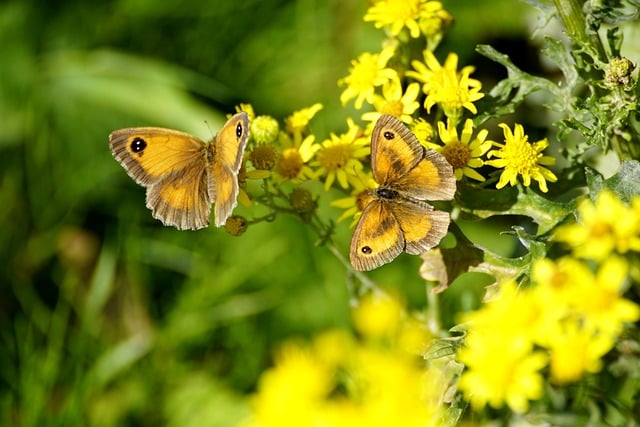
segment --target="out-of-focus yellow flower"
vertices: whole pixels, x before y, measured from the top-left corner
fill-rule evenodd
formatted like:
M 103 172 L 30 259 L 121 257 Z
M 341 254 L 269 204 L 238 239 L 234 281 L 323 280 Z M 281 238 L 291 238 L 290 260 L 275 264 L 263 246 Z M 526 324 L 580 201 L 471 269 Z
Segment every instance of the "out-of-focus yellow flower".
M 640 200 L 640 196 L 633 199 L 631 208 L 623 203 L 615 194 L 608 190 L 603 190 L 598 194 L 595 202 L 585 198 L 578 206 L 578 223 L 566 225 L 559 228 L 554 235 L 554 239 L 568 244 L 573 250 L 575 257 L 599 260 L 609 257 L 612 252 L 623 254 L 629 251 L 640 251 Z
M 353 317 L 354 325 L 358 331 L 366 337 L 374 338 L 378 338 L 391 335 L 396 333 L 401 323 L 402 307 L 398 301 L 392 298 L 371 296 L 362 301 L 360 306 L 355 311 Z
M 449 379 L 425 367 L 413 351 L 407 352 L 404 347 L 408 342 L 410 347 L 418 346 L 427 334 L 419 334 L 415 319 L 408 316 L 396 300 L 373 298 L 364 300 L 354 314 L 360 321 L 365 339 L 359 340 L 345 331 L 329 331 L 318 336 L 311 344 L 289 343 L 277 355 L 274 367 L 262 374 L 257 391 L 252 400 L 252 415 L 243 425 L 250 427 L 292 426 L 383 427 L 394 425 L 413 427 L 440 427 L 443 416 L 439 404 Z M 381 310 L 382 320 L 375 318 L 375 309 Z M 402 338 L 408 330 L 412 338 Z M 384 340 L 369 338 L 377 338 L 384 334 Z M 384 320 L 390 321 L 391 325 L 383 324 Z
M 289 116 L 285 120 L 286 129 L 295 139 L 296 135 L 301 135 L 307 128 L 311 120 L 324 106 L 320 103 L 316 103 L 309 107 L 304 108 L 294 112 Z

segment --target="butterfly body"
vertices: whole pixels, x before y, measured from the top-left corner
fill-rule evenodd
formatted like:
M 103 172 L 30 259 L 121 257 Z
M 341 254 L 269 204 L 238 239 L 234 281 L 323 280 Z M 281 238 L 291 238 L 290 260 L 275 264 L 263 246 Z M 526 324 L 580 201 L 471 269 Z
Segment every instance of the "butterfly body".
M 207 143 L 192 135 L 174 130 L 154 127 L 141 127 L 120 129 L 110 134 L 109 138 L 112 154 L 134 180 L 147 189 L 146 205 L 152 212 L 153 216 L 167 225 L 174 226 L 179 229 L 198 229 L 208 226 L 212 202 L 215 202 L 215 223 L 218 227 L 224 224 L 237 204 L 236 200 L 239 190 L 237 177 L 248 136 L 248 117 L 246 113 L 238 113 L 231 118 L 212 141 Z
M 407 127 L 393 116 L 383 114 L 375 125 L 372 135 L 371 160 L 373 176 L 379 186 L 369 191 L 367 200 L 351 241 L 350 258 L 353 267 L 357 270 L 371 270 L 391 261 L 403 251 L 412 254 L 419 254 L 435 246 L 446 235 L 450 219 L 448 213 L 436 210 L 424 200 L 451 200 L 455 192 L 455 177 L 451 166 L 442 155 L 432 150 L 425 149 Z

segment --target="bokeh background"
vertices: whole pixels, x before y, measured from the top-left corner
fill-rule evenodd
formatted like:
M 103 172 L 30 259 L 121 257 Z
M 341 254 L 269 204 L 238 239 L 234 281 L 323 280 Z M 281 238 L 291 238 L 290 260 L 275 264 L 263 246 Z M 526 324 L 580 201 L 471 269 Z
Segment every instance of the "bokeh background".
M 48 1 L 36 0 L 4 0 L 0 10 L 0 425 L 36 426 L 168 426 L 234 425 L 248 413 L 246 397 L 253 390 L 277 343 L 292 337 L 308 337 L 328 327 L 348 327 L 351 298 L 348 271 L 326 248 L 317 245 L 317 236 L 295 218 L 279 217 L 274 222 L 255 225 L 242 237 L 231 237 L 222 228 L 183 233 L 161 225 L 144 206 L 144 189 L 133 183 L 108 150 L 108 133 L 118 128 L 149 125 L 171 127 L 210 139 L 239 101 L 251 103 L 258 114 L 268 114 L 281 119 L 296 110 L 320 101 L 325 107 L 311 124 L 318 138 L 345 131 L 344 119 L 355 112 L 340 106 L 337 80 L 347 74 L 350 60 L 365 50 L 378 51 L 384 34 L 362 20 L 368 4 L 363 0 L 221 0 L 206 2 L 192 0 Z M 505 72 L 474 53 L 475 44 L 489 43 L 512 55 L 514 63 L 535 74 L 540 68 L 535 41 L 528 39 L 533 13 L 526 4 L 509 0 L 442 1 L 457 21 L 438 52 L 442 60 L 450 50 L 459 54 L 461 65 L 473 64 L 487 91 Z M 416 273 L 420 259 L 403 255 L 395 262 L 369 274 L 382 286 L 402 296 L 410 308 L 418 309 L 426 305 L 425 285 Z M 476 305 L 488 278 L 475 275 L 441 294 L 446 323 L 454 324 L 445 314 Z M 510 226 L 488 222 L 466 225 L 471 235 L 504 255 L 518 251 L 512 239 L 497 234 Z M 346 256 L 351 232 L 346 223 L 337 225 L 335 240 Z M 322 216 L 335 219 L 341 212 L 323 205 Z

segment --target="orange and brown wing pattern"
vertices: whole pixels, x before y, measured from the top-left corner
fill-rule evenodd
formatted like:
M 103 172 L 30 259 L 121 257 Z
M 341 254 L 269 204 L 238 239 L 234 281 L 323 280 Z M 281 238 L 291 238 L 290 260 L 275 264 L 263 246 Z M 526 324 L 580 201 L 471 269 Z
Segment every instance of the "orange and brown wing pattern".
M 152 210 L 153 216 L 167 225 L 174 226 L 179 229 L 197 229 L 205 227 L 209 224 L 211 201 L 207 191 L 206 168 L 206 146 L 203 141 L 189 134 L 169 129 L 148 127 L 122 129 L 112 133 L 109 138 L 111 151 L 116 159 L 136 182 L 147 188 L 147 207 Z
M 210 199 L 215 200 L 215 225 L 219 227 L 225 224 L 237 204 L 237 198 L 239 191 L 237 175 L 242 163 L 242 158 L 249 134 L 249 121 L 247 113 L 241 111 L 230 118 L 220 131 L 213 142 L 214 146 L 213 164 L 209 166 L 209 178 L 208 183 Z
M 456 189 L 456 181 L 452 167 L 442 155 L 433 150 L 425 150 L 424 157 L 415 167 L 399 178 L 393 183 L 393 187 L 404 194 L 417 199 L 424 200 L 451 200 L 454 196 Z
M 152 127 L 138 127 L 136 128 L 126 128 L 112 132 L 109 137 L 110 148 L 113 155 L 133 179 L 139 184 L 146 186 L 174 172 L 182 170 L 201 162 L 205 145 L 203 141 L 189 134 L 169 129 Z
M 353 267 L 357 270 L 371 270 L 391 261 L 401 253 L 405 245 L 403 235 L 398 221 L 389 206 L 388 202 L 381 200 L 372 200 L 365 208 L 360 218 L 351 241 L 350 254 L 350 260 Z
M 379 184 L 392 187 L 397 180 L 411 171 L 423 159 L 424 149 L 415 136 L 405 125 L 393 116 L 389 115 L 382 115 L 377 121 L 372 133 L 371 156 L 371 165 L 374 178 Z
M 436 246 L 447 233 L 450 220 L 449 213 L 436 210 L 431 206 L 426 203 L 416 200 L 401 199 L 401 202 L 389 202 L 389 208 L 398 222 L 404 238 L 404 251 L 413 255 L 418 255 Z

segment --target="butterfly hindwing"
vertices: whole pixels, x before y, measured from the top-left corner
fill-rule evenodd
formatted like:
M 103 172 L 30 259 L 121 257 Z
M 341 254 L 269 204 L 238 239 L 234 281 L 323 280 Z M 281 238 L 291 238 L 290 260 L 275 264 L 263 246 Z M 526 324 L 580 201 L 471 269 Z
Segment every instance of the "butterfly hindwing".
M 402 198 L 397 202 L 393 203 L 389 203 L 389 207 L 399 224 L 405 242 L 404 251 L 410 254 L 417 255 L 422 253 L 437 245 L 447 233 L 450 220 L 449 214 L 445 212 L 436 210 L 428 204 L 419 200 L 414 200 Z
M 204 166 L 185 169 L 172 173 L 148 187 L 146 206 L 152 210 L 154 218 L 161 220 L 163 224 L 174 226 L 180 230 L 191 229 L 200 229 L 208 226 L 212 202 L 207 191 L 207 179 Z
M 397 178 L 393 183 L 393 187 L 397 190 L 413 198 L 424 200 L 452 200 L 456 189 L 456 182 L 452 167 L 442 155 L 433 150 L 425 150 L 424 157 L 415 167 L 403 175 Z

